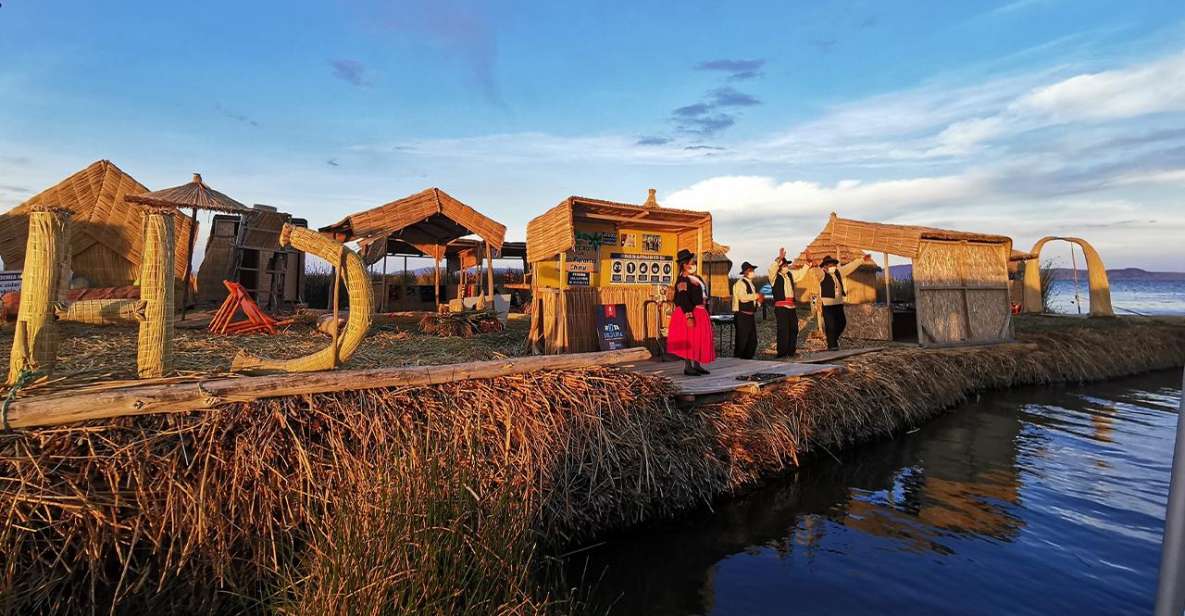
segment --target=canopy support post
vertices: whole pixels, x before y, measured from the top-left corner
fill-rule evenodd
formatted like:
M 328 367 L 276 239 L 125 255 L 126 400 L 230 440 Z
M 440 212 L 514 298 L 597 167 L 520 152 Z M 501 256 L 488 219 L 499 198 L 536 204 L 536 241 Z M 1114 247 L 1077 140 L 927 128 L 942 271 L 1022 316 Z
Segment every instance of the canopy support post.
M 492 261 L 492 254 L 489 243 L 485 241 L 485 252 L 487 271 L 487 296 L 490 307 L 493 307 L 494 283 L 494 275 Z
M 382 312 L 387 312 L 389 295 L 387 273 L 387 265 L 388 255 L 386 250 L 387 246 L 385 241 L 385 248 L 382 260 L 383 261 L 382 274 L 382 285 L 381 285 L 383 296 L 380 304 Z
M 434 291 L 436 312 L 440 313 L 440 260 L 438 247 L 434 246 L 433 248 L 434 252 Z
M 192 271 L 192 260 L 196 239 L 196 230 L 198 222 L 197 217 L 197 209 L 195 206 L 192 210 L 192 220 L 189 231 L 187 259 L 185 273 L 183 281 L 181 315 L 181 320 L 185 319 L 189 297 L 190 282 L 190 278 Z

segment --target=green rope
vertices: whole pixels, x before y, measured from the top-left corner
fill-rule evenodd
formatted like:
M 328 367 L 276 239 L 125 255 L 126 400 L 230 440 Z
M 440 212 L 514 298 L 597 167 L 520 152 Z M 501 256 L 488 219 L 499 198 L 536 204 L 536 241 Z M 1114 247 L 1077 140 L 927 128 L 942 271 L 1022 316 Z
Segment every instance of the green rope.
M 0 419 L 4 433 L 11 430 L 8 419 L 9 406 L 16 396 L 20 389 L 42 375 L 39 371 L 30 370 L 23 367 L 16 380 L 11 387 L 3 402 L 2 410 L 0 408 Z

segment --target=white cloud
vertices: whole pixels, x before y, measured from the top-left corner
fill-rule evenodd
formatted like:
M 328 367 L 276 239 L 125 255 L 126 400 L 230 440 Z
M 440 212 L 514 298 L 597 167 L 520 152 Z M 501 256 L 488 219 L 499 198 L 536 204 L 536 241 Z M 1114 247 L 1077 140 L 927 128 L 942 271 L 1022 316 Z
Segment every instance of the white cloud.
M 1054 121 L 1101 120 L 1128 118 L 1156 113 L 1185 111 L 1185 53 L 1180 53 L 1146 65 L 1077 75 L 1050 85 L 1035 89 L 1018 100 L 1010 107 L 1010 111 L 1019 114 L 1033 113 L 1044 114 Z

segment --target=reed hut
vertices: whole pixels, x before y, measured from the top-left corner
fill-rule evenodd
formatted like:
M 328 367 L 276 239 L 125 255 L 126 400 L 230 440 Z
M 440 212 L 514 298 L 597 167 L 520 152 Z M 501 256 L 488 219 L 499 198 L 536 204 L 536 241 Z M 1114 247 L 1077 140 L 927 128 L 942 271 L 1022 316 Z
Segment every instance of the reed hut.
M 365 263 L 369 266 L 382 260 L 385 266 L 385 256 L 426 256 L 434 260 L 433 279 L 433 301 L 438 311 L 447 292 L 442 294 L 440 262 L 445 259 L 450 245 L 462 238 L 475 235 L 483 240 L 482 252 L 487 265 L 487 298 L 492 302 L 493 288 L 492 260 L 503 247 L 505 226 L 487 217 L 438 188 L 433 187 L 412 195 L 365 211 L 352 214 L 333 224 L 319 229 L 341 242 L 356 241 Z M 382 289 L 380 298 L 387 296 L 386 289 Z
M 707 254 L 727 248 L 713 243 L 712 218 L 709 212 L 663 208 L 656 202 L 654 189 L 650 189 L 647 201 L 639 205 L 572 196 L 527 224 L 527 259 L 531 263 L 533 303 L 530 341 L 535 351 L 547 353 L 587 352 L 599 348 L 595 324 L 596 305 L 625 304 L 630 344 L 639 344 L 657 340 L 664 315 L 665 292 L 677 276 L 675 256 L 680 248 L 694 252 L 701 270 Z
M 879 325 L 868 329 L 881 331 L 880 339 L 892 339 L 893 319 L 913 317 L 916 321 L 918 341 L 922 346 L 945 346 L 1006 341 L 1012 339 L 1009 269 L 1013 241 L 1005 236 L 956 231 L 927 227 L 866 222 L 840 218 L 833 213 L 821 236 L 823 245 L 829 245 L 842 261 L 851 262 L 849 257 L 862 258 L 864 251 L 882 254 L 887 273 L 889 253 L 912 260 L 915 306 L 913 313 L 893 310 L 886 275 L 886 305 L 857 304 L 846 309 L 849 321 L 870 320 Z
M 40 204 L 70 211 L 71 228 L 70 249 L 73 275 L 70 286 L 95 288 L 126 287 L 138 284 L 144 251 L 143 231 L 145 212 L 128 201 L 129 197 L 146 193 L 148 189 L 110 161 L 100 159 L 0 216 L 0 256 L 4 261 L 6 269 L 20 269 L 24 267 L 30 212 Z M 192 251 L 189 245 L 178 241 L 174 255 L 174 274 L 178 281 L 184 280 Z M 172 218 L 176 237 L 188 237 L 197 227 L 195 218 L 179 215 Z

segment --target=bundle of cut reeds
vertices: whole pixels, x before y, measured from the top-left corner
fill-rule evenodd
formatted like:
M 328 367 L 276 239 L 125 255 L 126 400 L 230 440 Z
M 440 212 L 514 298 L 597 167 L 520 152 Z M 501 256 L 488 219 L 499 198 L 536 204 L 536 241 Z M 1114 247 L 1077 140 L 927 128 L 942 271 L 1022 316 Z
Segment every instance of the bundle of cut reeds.
M 468 337 L 486 333 L 503 331 L 504 327 L 494 310 L 479 310 L 447 313 L 428 313 L 420 321 L 420 331 L 425 334 L 443 337 Z

